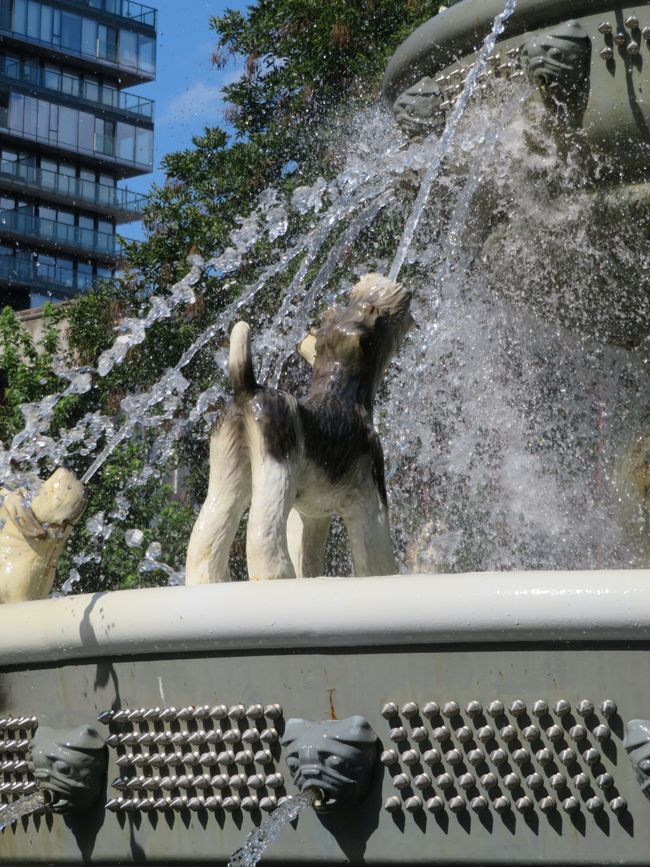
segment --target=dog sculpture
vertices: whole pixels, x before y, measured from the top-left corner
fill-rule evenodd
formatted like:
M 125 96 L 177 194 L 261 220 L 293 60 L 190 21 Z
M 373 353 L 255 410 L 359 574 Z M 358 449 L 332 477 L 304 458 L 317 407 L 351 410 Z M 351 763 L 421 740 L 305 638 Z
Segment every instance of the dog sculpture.
M 30 503 L 26 491 L 22 489 L 12 491 L 0 490 L 0 603 L 14 602 L 45 598 L 50 592 L 54 579 L 56 564 L 71 529 L 81 516 L 86 506 L 84 487 L 72 472 L 59 467 L 43 484 Z
M 236 399 L 211 435 L 209 492 L 191 534 L 186 563 L 186 583 L 202 584 L 229 580 L 228 560 L 230 548 L 244 511 L 250 506 L 246 544 L 249 579 L 256 580 L 314 576 L 322 573 L 325 547 L 332 514 L 340 514 L 348 532 L 356 575 L 395 574 L 396 568 L 389 527 L 382 448 L 373 424 L 374 395 L 390 360 L 413 321 L 409 311 L 411 292 L 378 274 L 364 277 L 353 289 L 347 306 L 329 310 L 315 336 L 312 383 L 306 398 L 299 401 L 288 393 L 258 385 L 253 371 L 249 326 L 241 321 L 232 330 L 229 368 Z

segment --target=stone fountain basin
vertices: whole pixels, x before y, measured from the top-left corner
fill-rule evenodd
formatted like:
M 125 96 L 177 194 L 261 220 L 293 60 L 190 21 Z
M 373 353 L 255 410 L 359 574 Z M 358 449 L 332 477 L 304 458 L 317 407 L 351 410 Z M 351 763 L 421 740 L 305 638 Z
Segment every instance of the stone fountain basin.
M 84 857 L 100 864 L 223 864 L 262 815 L 258 812 L 191 810 L 104 809 L 122 793 L 111 786 L 115 778 L 175 773 L 186 777 L 180 795 L 206 794 L 187 786 L 204 768 L 157 769 L 134 765 L 133 758 L 166 748 L 116 742 L 126 735 L 175 734 L 268 728 L 281 735 L 285 720 L 295 716 L 315 720 L 364 715 L 378 734 L 384 750 L 394 748 L 400 759 L 394 765 L 379 764 L 367 800 L 341 815 L 303 814 L 296 828 L 288 826 L 265 856 L 265 863 L 562 863 L 646 863 L 650 844 L 650 804 L 640 789 L 622 743 L 627 720 L 650 717 L 650 696 L 646 684 L 650 630 L 650 571 L 503 573 L 346 578 L 140 590 L 76 596 L 0 607 L 0 726 L 10 726 L 7 717 L 36 716 L 39 725 L 63 729 L 93 722 L 110 741 L 107 789 L 96 808 L 79 815 L 33 817 L 1 835 L 0 864 L 81 864 Z M 242 720 L 141 720 L 146 709 L 192 709 L 219 703 L 247 708 Z M 290 795 L 292 786 L 279 743 L 270 742 L 273 768 L 231 768 L 228 773 L 243 772 L 245 783 L 261 770 L 283 774 L 286 787 L 265 792 Z M 494 808 L 495 789 L 483 790 L 480 778 L 492 771 L 513 809 L 500 815 Z M 433 779 L 448 773 L 453 789 L 418 790 L 414 777 L 427 771 Z M 433 746 L 442 754 L 438 766 L 409 765 L 403 755 L 410 749 L 421 755 Z M 423 706 L 432 701 L 460 706 L 457 716 L 426 716 Z M 558 800 L 557 810 L 544 814 L 533 773 L 541 775 L 543 791 Z M 95 722 L 104 711 L 136 710 L 135 721 Z M 433 814 L 408 798 L 429 799 L 434 791 L 442 796 L 445 808 Z M 250 707 L 281 705 L 282 717 L 248 718 Z M 559 793 L 550 786 L 551 771 L 565 773 L 567 788 Z M 468 757 L 471 747 L 485 750 L 486 765 L 474 768 Z M 554 755 L 551 766 L 539 767 L 534 753 L 544 746 Z M 565 747 L 575 748 L 576 764 L 565 768 L 558 754 Z M 595 780 L 601 772 L 612 775 L 614 787 L 602 792 Z M 576 709 L 585 698 L 593 702 L 595 713 L 583 719 Z M 568 731 L 581 723 L 589 732 L 577 746 Z M 455 813 L 449 806 L 453 794 L 467 799 L 468 808 Z M 587 796 L 599 795 L 603 808 L 593 815 L 586 807 Z M 582 756 L 588 745 L 599 751 L 598 765 L 589 765 Z M 609 717 L 598 708 L 605 699 L 616 702 L 617 714 Z M 593 733 L 597 724 L 607 726 L 610 736 L 600 744 Z M 489 755 L 501 748 L 509 766 L 494 765 Z M 527 764 L 519 766 L 513 758 L 515 748 L 528 750 Z M 493 718 L 487 709 L 492 701 L 502 701 L 504 713 Z M 569 703 L 569 714 L 560 718 L 553 708 L 560 699 Z M 387 702 L 396 703 L 399 714 L 387 719 L 381 714 Z M 469 802 L 483 794 L 487 808 L 474 813 Z M 551 740 L 546 732 L 554 723 L 562 729 L 562 741 Z M 530 797 L 532 808 L 522 814 L 515 806 L 521 797 Z M 611 807 L 614 795 L 625 799 L 628 809 L 617 812 Z M 460 778 L 468 772 L 474 775 L 474 788 L 463 790 Z M 566 814 L 561 801 L 574 796 L 578 810 Z M 589 792 L 574 785 L 579 772 L 588 776 Z M 30 779 L 4 770 L 4 784 Z M 533 704 L 546 701 L 550 713 L 536 717 Z M 481 703 L 483 717 L 466 712 L 470 701 Z M 516 789 L 506 788 L 507 770 L 520 778 Z M 523 716 L 508 710 L 516 699 L 526 704 Z M 394 779 L 406 773 L 408 788 L 396 788 Z M 419 715 L 411 716 L 408 703 L 417 702 Z M 6 739 L 21 735 L 12 730 L 0 733 Z M 181 745 L 176 751 L 208 749 Z M 136 802 L 151 795 L 135 791 Z

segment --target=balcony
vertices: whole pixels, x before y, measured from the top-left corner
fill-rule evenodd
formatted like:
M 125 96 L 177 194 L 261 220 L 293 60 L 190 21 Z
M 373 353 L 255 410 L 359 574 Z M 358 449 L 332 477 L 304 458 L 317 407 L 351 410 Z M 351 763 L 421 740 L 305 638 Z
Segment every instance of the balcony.
M 156 22 L 157 10 L 153 8 L 132 0 L 69 0 L 67 1 L 78 7 L 98 10 L 129 21 L 138 23 L 156 29 Z
M 17 161 L 0 161 L 0 189 L 40 197 L 49 202 L 69 205 L 73 203 L 78 207 L 84 207 L 95 213 L 111 216 L 121 223 L 131 222 L 138 219 L 142 216 L 148 197 L 119 188 L 70 177 L 51 171 L 34 168 Z
M 11 287 L 22 286 L 28 289 L 38 290 L 43 293 L 50 293 L 56 297 L 67 298 L 92 289 L 96 283 L 96 279 L 88 275 L 84 275 L 51 265 L 40 264 L 30 261 L 23 261 L 10 256 L 0 256 L 0 284 Z
M 0 82 L 4 81 L 11 85 L 15 82 L 20 82 L 32 91 L 41 90 L 48 93 L 55 93 L 74 100 L 77 105 L 81 100 L 95 110 L 99 107 L 104 107 L 119 113 L 132 116 L 136 119 L 153 122 L 154 116 L 154 105 L 153 101 L 125 91 L 120 91 L 115 88 L 99 85 L 95 82 L 82 80 L 78 77 L 61 72 L 57 73 L 41 68 L 35 63 L 24 63 L 6 58 L 3 67 L 0 71 Z
M 82 253 L 105 262 L 116 262 L 119 258 L 121 250 L 115 235 L 33 216 L 30 214 L 16 211 L 0 211 L 0 237 L 24 242 L 37 247 L 78 254 Z

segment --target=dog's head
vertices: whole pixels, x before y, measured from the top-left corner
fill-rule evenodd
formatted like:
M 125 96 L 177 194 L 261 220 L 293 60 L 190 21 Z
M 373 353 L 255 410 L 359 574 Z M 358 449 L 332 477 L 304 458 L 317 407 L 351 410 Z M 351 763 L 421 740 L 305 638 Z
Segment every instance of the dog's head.
M 56 525 L 74 524 L 81 517 L 86 505 L 86 498 L 83 484 L 78 480 L 74 473 L 64 468 L 58 468 L 42 485 L 32 501 L 31 506 L 32 512 L 41 524 Z
M 358 384 L 360 400 L 370 409 L 377 388 L 391 358 L 397 350 L 404 336 L 414 322 L 408 310 L 412 293 L 400 285 L 378 274 L 370 274 L 363 277 L 352 290 L 347 306 L 333 308 L 327 312 L 315 336 L 314 357 L 314 380 L 335 376 L 347 377 L 351 385 Z

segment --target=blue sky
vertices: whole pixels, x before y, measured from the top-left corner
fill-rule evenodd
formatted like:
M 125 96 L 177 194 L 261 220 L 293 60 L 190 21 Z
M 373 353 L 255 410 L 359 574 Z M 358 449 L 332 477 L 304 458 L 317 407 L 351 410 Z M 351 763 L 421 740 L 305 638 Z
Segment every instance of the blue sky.
M 210 62 L 210 56 L 216 45 L 215 33 L 209 28 L 209 17 L 221 15 L 228 8 L 245 10 L 252 0 L 158 0 L 142 0 L 158 10 L 157 81 L 130 90 L 155 101 L 154 174 L 128 180 L 124 185 L 135 191 L 147 192 L 153 179 L 158 183 L 164 182 L 164 175 L 159 168 L 161 159 L 166 153 L 190 147 L 192 136 L 201 133 L 205 126 L 222 125 L 224 107 L 220 94 L 222 86 L 242 74 L 233 61 L 223 70 L 216 69 Z M 134 226 L 124 226 L 123 231 L 127 237 L 135 237 Z

